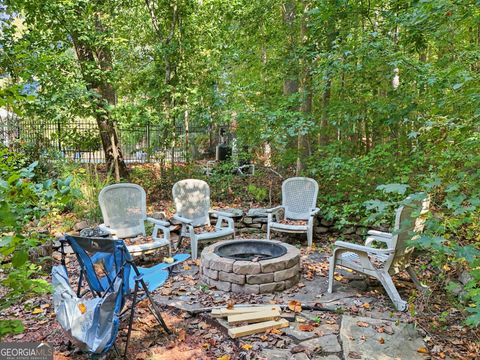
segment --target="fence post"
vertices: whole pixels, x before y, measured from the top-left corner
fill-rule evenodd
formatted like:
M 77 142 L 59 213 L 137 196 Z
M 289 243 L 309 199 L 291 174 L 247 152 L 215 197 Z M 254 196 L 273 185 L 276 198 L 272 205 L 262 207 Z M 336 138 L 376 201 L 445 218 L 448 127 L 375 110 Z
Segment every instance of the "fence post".
M 147 156 L 146 160 L 149 164 L 150 162 L 151 148 L 150 146 L 151 142 L 150 135 L 151 137 L 150 130 L 150 122 L 148 121 L 146 125 L 146 129 L 147 145 Z
M 59 118 L 57 121 L 58 143 L 58 146 L 59 152 L 62 152 L 61 139 L 61 126 Z

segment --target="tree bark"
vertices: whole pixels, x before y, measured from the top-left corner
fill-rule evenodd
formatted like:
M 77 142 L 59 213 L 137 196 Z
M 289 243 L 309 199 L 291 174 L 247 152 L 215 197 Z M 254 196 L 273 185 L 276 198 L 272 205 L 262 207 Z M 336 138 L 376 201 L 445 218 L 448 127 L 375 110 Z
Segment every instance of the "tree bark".
M 112 85 L 105 79 L 91 73 L 90 67 L 93 65 L 104 72 L 110 71 L 112 67 L 112 60 L 110 50 L 106 47 L 94 48 L 80 39 L 79 34 L 71 34 L 74 46 L 80 66 L 82 72 L 82 76 L 85 81 L 87 89 L 92 93 L 91 100 L 94 105 L 96 122 L 98 127 L 107 165 L 114 170 L 116 181 L 120 181 L 120 178 L 128 176 L 128 172 L 119 143 L 117 131 L 111 117 L 109 106 L 115 105 L 115 91 Z M 99 19 L 97 17 L 96 22 L 97 31 L 102 32 L 103 29 Z

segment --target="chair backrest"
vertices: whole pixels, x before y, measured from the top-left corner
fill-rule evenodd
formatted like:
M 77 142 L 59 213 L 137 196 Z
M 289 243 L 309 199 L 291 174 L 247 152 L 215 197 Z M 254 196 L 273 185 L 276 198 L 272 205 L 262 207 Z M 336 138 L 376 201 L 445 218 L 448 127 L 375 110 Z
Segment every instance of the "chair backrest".
M 146 218 L 146 194 L 144 189 L 139 185 L 127 183 L 121 183 L 108 186 L 102 189 L 99 195 L 99 202 L 105 225 L 115 230 L 115 235 L 119 238 L 127 238 L 142 234 L 145 235 L 144 221 Z
M 285 217 L 288 218 L 298 220 L 307 220 L 309 217 L 311 212 L 316 206 L 318 191 L 318 183 L 313 179 L 305 177 L 294 177 L 285 180 L 282 185 L 282 204 L 285 208 Z
M 64 235 L 75 254 L 91 291 L 99 295 L 111 290 L 116 278 L 120 277 L 123 281 L 122 293 L 126 296 L 130 293 L 129 284 L 129 279 L 131 268 L 130 262 L 132 258 L 123 240 L 104 238 L 90 238 L 78 236 Z
M 423 231 L 425 223 L 425 214 L 429 211 L 430 200 L 428 196 L 423 199 L 416 199 L 409 197 L 405 200 L 405 204 L 396 210 L 395 225 L 393 231 L 393 245 L 395 249 L 395 255 L 393 259 L 392 265 L 396 273 L 409 265 L 411 256 L 414 249 L 408 242 L 409 240 L 413 240 Z
M 205 225 L 210 225 L 209 213 L 210 205 L 210 189 L 208 185 L 205 181 L 194 179 L 186 179 L 175 183 L 172 189 L 173 198 L 175 203 L 177 214 L 190 220 L 192 220 L 192 225 L 196 226 Z

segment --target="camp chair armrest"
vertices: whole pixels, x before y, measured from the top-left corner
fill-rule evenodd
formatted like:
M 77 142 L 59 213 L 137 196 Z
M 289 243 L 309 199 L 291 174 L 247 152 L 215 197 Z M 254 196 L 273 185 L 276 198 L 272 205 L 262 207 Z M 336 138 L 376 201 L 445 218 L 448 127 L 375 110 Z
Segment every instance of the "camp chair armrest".
M 370 230 L 366 233 L 369 235 L 377 237 L 387 238 L 391 238 L 394 236 L 390 233 L 388 233 L 375 230 Z
M 226 222 L 228 226 L 226 227 L 234 229 L 234 222 L 233 218 L 229 217 L 226 217 L 222 215 L 220 216 L 218 216 L 216 227 L 218 229 L 222 228 L 222 225 L 224 221 Z
M 371 247 L 372 243 L 377 242 L 381 242 L 387 245 L 387 248 L 392 248 L 393 246 L 392 239 L 387 238 L 378 236 L 368 236 L 366 239 L 364 246 Z
M 394 249 L 377 249 L 365 246 L 342 241 L 336 241 L 334 245 L 336 246 L 334 247 L 350 250 L 354 250 L 363 252 L 368 253 L 387 254 L 388 255 L 394 252 Z
M 116 235 L 116 231 L 113 229 L 112 229 L 106 225 L 105 224 L 101 224 L 97 227 L 101 230 L 106 232 L 111 235 Z
M 173 220 L 174 219 L 181 222 L 181 223 L 186 224 L 191 224 L 193 221 L 189 219 L 188 219 L 176 214 L 174 214 L 173 216 Z
M 285 209 L 285 207 L 281 205 L 273 208 L 267 209 L 266 210 L 267 214 L 271 214 L 279 211 L 283 209 Z
M 166 227 L 170 226 L 170 223 L 167 221 L 153 218 L 149 217 L 147 217 L 146 220 L 147 221 L 156 225 L 158 225 Z
M 311 210 L 310 215 L 311 216 L 315 216 L 320 210 L 319 208 L 315 208 Z
M 217 210 L 209 210 L 210 215 L 211 214 L 215 214 L 219 217 L 233 218 L 233 214 L 228 212 L 219 211 Z

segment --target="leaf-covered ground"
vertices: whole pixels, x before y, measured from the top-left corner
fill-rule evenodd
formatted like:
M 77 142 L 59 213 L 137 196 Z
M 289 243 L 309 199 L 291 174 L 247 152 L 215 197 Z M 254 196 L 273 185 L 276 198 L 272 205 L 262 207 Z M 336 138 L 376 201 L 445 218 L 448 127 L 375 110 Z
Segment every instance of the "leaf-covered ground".
M 154 293 L 155 301 L 161 306 L 165 320 L 174 333 L 168 336 L 159 328 L 145 301 L 139 304 L 135 317 L 129 354 L 131 359 L 240 359 L 277 358 L 313 359 L 323 355 L 351 358 L 362 358 L 362 351 L 351 351 L 346 354 L 336 348 L 342 319 L 351 316 L 359 316 L 363 319 L 382 319 L 386 321 L 380 325 L 371 324 L 367 321 L 357 321 L 355 325 L 371 335 L 361 335 L 361 342 L 369 342 L 374 333 L 376 343 L 389 345 L 389 336 L 394 336 L 392 328 L 399 324 L 414 324 L 424 345 L 417 347 L 418 355 L 439 359 L 474 359 L 480 357 L 479 331 L 463 326 L 464 314 L 452 306 L 450 301 L 441 289 L 435 288 L 434 273 L 427 268 L 421 271 L 421 279 L 431 284 L 433 292 L 429 295 L 419 295 L 405 273 L 396 278 L 396 284 L 403 297 L 411 302 L 409 313 L 399 313 L 394 310 L 386 294 L 376 281 L 362 278 L 353 273 L 343 272 L 336 273 L 337 289 L 333 295 L 326 294 L 326 283 L 328 246 L 322 249 L 306 251 L 302 248 L 302 280 L 296 287 L 273 295 L 248 295 L 225 293 L 203 285 L 199 278 L 197 262 L 191 260 L 183 264 L 170 278 L 166 284 Z M 293 300 L 302 304 L 322 306 L 335 311 L 302 311 L 296 314 L 290 328 L 249 336 L 239 339 L 230 339 L 223 324 L 210 316 L 208 311 L 192 314 L 192 310 L 232 304 L 291 304 Z M 68 340 L 55 320 L 54 310 L 49 295 L 26 300 L 10 308 L 1 315 L 7 318 L 23 319 L 27 330 L 22 334 L 7 337 L 4 341 L 46 341 L 54 344 L 56 350 L 55 357 L 59 359 L 66 358 L 87 359 L 87 355 L 78 353 Z M 73 256 L 68 255 L 68 267 L 73 279 L 77 273 L 77 263 Z M 116 344 L 122 349 L 126 336 L 126 322 L 124 321 Z M 156 261 L 165 254 L 160 253 L 153 257 L 138 260 L 147 264 Z M 323 341 L 322 345 L 311 345 L 318 341 Z M 106 358 L 116 357 L 112 351 Z M 297 238 L 289 238 L 290 242 L 295 243 Z M 56 253 L 54 257 L 58 261 L 59 257 Z

